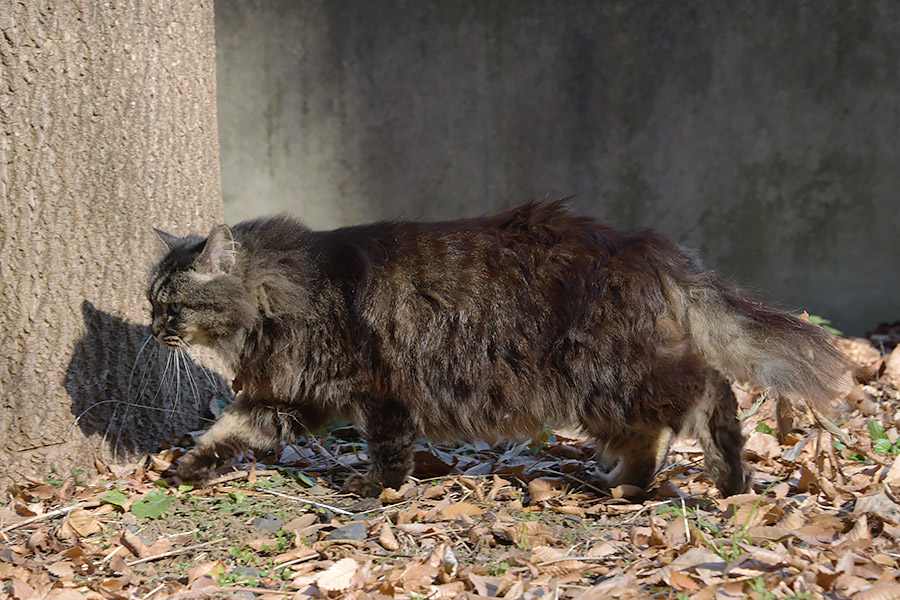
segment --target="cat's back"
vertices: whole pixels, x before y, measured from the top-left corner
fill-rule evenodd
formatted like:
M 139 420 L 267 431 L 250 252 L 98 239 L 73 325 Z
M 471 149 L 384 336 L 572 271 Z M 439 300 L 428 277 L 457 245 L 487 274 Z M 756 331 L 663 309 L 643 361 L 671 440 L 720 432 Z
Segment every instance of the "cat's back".
M 508 267 L 529 271 L 562 263 L 568 268 L 577 268 L 580 263 L 594 263 L 598 260 L 606 260 L 627 243 L 627 236 L 609 226 L 569 211 L 564 201 L 527 203 L 499 213 L 479 217 L 437 222 L 393 221 L 348 228 L 334 232 L 342 241 L 353 246 L 379 267 L 398 274 L 425 276 L 429 273 L 442 277 L 455 268 L 495 275 L 498 268 Z

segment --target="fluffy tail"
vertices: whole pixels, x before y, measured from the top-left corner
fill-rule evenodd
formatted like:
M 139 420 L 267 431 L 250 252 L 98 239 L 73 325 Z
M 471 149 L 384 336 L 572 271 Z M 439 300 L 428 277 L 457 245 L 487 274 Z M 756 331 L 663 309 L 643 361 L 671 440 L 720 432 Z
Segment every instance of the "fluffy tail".
M 839 403 L 853 388 L 852 370 L 849 361 L 836 347 L 832 335 L 819 326 L 776 309 L 747 300 L 731 285 L 712 272 L 697 273 L 697 279 L 686 284 L 682 282 L 676 297 L 682 317 L 693 341 L 705 358 L 713 367 L 734 380 L 760 387 L 769 387 L 788 400 L 805 402 L 826 415 L 833 414 Z

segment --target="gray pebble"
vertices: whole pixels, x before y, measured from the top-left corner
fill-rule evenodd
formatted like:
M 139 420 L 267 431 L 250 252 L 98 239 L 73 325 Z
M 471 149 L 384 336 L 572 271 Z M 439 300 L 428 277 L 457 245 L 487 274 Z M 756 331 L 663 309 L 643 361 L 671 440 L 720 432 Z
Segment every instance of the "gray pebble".
M 334 530 L 326 536 L 325 540 L 338 540 L 342 539 L 353 540 L 357 540 L 361 541 L 367 538 L 366 524 L 359 522 L 355 522 Z
M 258 517 L 253 519 L 251 523 L 252 526 L 267 532 L 273 533 L 279 530 L 285 522 L 271 513 L 263 517 Z

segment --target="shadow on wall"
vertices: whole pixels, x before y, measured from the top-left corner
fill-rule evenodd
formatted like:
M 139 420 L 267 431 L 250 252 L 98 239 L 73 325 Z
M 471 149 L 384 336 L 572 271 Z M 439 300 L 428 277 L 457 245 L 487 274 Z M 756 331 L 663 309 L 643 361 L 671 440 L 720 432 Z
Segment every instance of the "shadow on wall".
M 151 337 L 146 327 L 133 325 L 120 318 L 99 310 L 87 299 L 81 305 L 86 334 L 77 343 L 66 372 L 65 387 L 72 399 L 71 410 L 77 425 L 88 438 L 100 437 L 100 459 L 113 462 L 131 459 L 140 454 L 158 449 L 163 441 L 172 442 L 186 433 L 207 426 L 213 417 L 210 406 L 221 398 L 230 403 L 232 395 L 228 384 L 222 376 L 202 366 L 185 353 L 164 348 Z

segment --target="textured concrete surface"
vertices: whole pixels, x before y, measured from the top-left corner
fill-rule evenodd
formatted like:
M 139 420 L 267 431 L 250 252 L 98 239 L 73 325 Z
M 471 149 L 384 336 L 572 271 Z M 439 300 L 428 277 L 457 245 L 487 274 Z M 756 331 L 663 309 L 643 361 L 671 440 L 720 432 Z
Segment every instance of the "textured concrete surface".
M 287 210 L 317 228 L 392 217 L 450 218 L 496 210 L 531 198 L 576 194 L 575 207 L 622 227 L 653 226 L 700 250 L 708 263 L 783 306 L 829 317 L 846 330 L 859 333 L 881 320 L 900 319 L 898 220 L 900 96 L 900 4 L 888 1 L 717 2 L 597 1 L 542 2 L 357 0 L 353 1 L 221 0 L 216 2 L 221 160 L 225 212 L 230 221 Z

